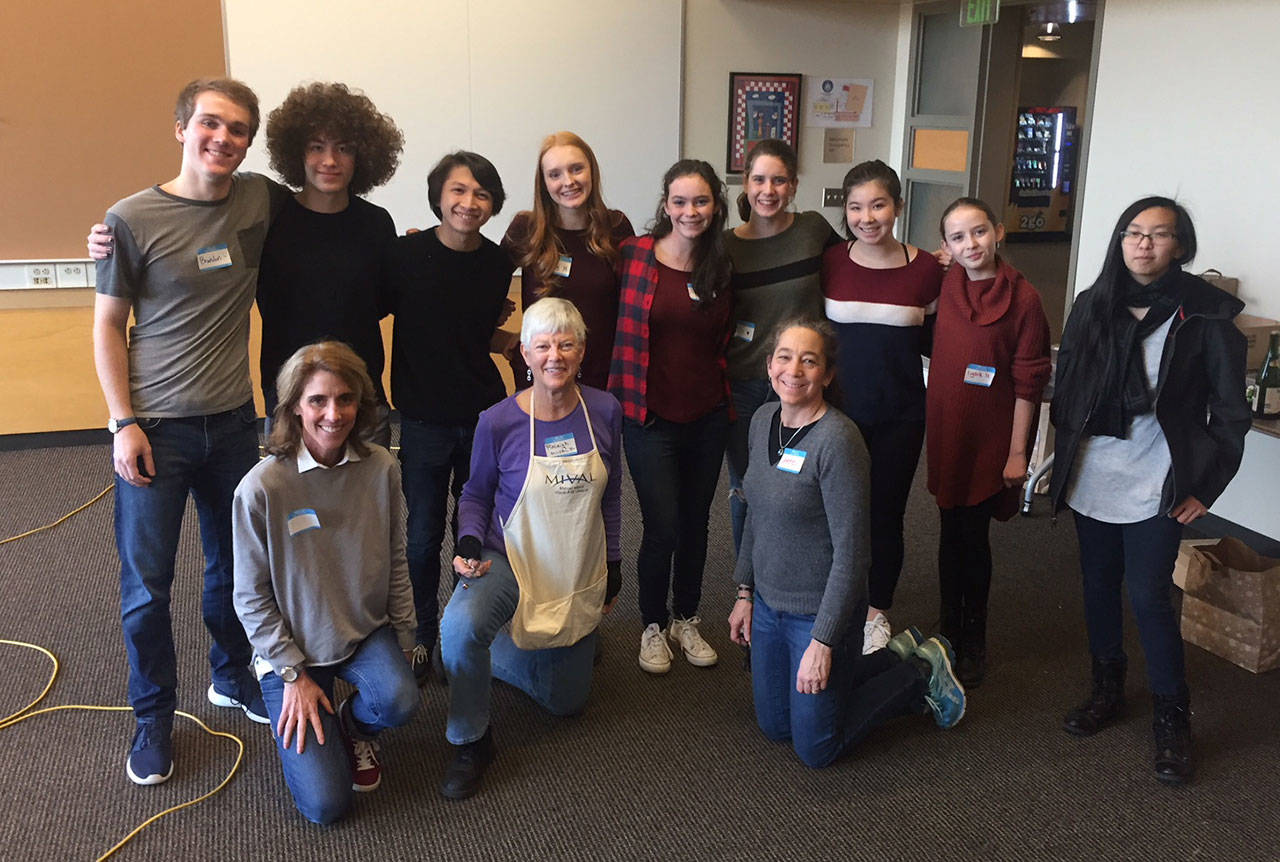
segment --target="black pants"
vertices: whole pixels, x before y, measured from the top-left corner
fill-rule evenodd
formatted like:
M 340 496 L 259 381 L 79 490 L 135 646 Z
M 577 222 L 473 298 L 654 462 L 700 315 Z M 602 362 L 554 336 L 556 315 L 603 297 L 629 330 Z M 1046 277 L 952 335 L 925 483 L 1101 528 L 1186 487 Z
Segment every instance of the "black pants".
M 989 539 L 989 530 L 995 496 L 975 505 L 940 509 L 940 538 L 938 556 L 938 564 L 942 617 L 945 622 L 949 615 L 958 620 L 965 612 L 985 617 L 992 574 L 992 557 Z
M 697 615 L 707 550 L 709 511 L 714 498 L 725 451 L 729 425 L 727 408 L 721 407 L 701 418 L 687 423 L 671 422 L 655 415 L 645 425 L 626 418 L 623 429 L 624 448 L 642 516 L 643 532 L 637 559 L 638 598 L 644 625 L 656 623 L 664 629 L 673 613 L 679 619 Z
M 920 455 L 925 432 L 925 421 L 886 422 L 873 424 L 857 423 L 866 444 L 870 458 L 870 539 L 871 562 L 869 576 L 869 602 L 871 607 L 887 611 L 891 606 L 904 559 L 903 522 L 907 501 Z

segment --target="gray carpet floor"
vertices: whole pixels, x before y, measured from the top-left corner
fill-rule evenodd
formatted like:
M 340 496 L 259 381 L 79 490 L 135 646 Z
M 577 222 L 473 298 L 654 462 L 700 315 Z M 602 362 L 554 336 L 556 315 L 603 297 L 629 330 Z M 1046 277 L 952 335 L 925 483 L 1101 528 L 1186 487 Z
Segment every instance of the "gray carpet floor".
M 997 572 L 991 598 L 990 672 L 958 728 L 943 733 L 928 718 L 901 718 L 826 771 L 808 771 L 786 746 L 767 742 L 755 727 L 741 652 L 726 639 L 733 556 L 723 495 L 714 512 L 703 603 L 704 633 L 722 656 L 718 667 L 698 670 L 679 660 L 667 677 L 648 676 L 635 663 L 639 632 L 633 564 L 641 522 L 629 484 L 625 499 L 624 588 L 617 610 L 602 625 L 604 652 L 587 712 L 576 718 L 553 719 L 511 688 L 495 686 L 493 726 L 499 753 L 480 795 L 462 803 L 445 801 L 436 790 L 449 756 L 443 737 L 447 688 L 427 687 L 417 719 L 383 738 L 384 786 L 360 798 L 350 819 L 327 829 L 306 823 L 292 808 L 266 728 L 206 703 L 208 637 L 199 619 L 200 552 L 193 509 L 188 512 L 174 592 L 174 623 L 179 647 L 181 708 L 245 740 L 245 761 L 225 791 L 148 827 L 116 859 L 710 859 L 1280 859 L 1280 673 L 1256 676 L 1192 646 L 1187 649 L 1200 775 L 1187 789 L 1161 787 L 1150 774 L 1150 711 L 1139 648 L 1130 625 L 1129 717 L 1096 738 L 1081 741 L 1059 730 L 1061 716 L 1088 685 L 1074 529 L 1041 513 L 993 528 Z M 177 768 L 173 780 L 153 788 L 134 787 L 122 769 L 133 723 L 129 713 L 64 711 L 35 717 L 0 732 L 0 858 L 93 859 L 151 814 L 213 788 L 234 762 L 235 747 L 180 719 L 175 734 Z M 125 703 L 125 660 L 119 629 L 111 495 L 57 528 L 0 547 L 0 638 L 38 643 L 56 653 L 62 669 L 45 705 Z M 105 446 L 0 452 L 0 539 L 48 522 L 92 497 L 112 480 Z M 930 627 L 936 617 L 936 510 L 919 480 L 908 513 L 909 549 L 892 622 Z M 0 717 L 34 699 L 49 675 L 49 660 L 29 650 L 1 645 Z

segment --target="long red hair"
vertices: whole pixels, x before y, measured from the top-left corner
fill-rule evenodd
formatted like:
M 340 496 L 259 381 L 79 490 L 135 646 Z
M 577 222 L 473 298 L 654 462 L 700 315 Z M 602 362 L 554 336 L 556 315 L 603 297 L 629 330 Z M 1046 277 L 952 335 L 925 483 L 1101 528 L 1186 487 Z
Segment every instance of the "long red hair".
M 560 247 L 554 232 L 558 219 L 558 205 L 552 201 L 544 180 L 541 162 L 548 151 L 557 146 L 569 146 L 579 149 L 585 156 L 591 172 L 591 191 L 584 206 L 588 222 L 586 238 L 588 248 L 592 254 L 605 260 L 616 267 L 620 255 L 611 235 L 616 226 L 612 215 L 604 203 L 600 173 L 595 154 L 587 143 L 573 132 L 560 131 L 547 136 L 543 141 L 538 154 L 534 182 L 535 194 L 529 234 L 523 241 L 518 262 L 522 267 L 533 271 L 540 286 L 537 293 L 541 296 L 553 292 L 557 279 L 555 272 L 564 249 Z

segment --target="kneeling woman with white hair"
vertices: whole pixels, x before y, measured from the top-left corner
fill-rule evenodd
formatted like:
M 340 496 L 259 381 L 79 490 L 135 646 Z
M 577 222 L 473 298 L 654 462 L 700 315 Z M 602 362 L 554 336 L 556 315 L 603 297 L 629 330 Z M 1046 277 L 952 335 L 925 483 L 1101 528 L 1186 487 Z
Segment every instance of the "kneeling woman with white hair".
M 276 737 L 285 777 L 297 808 L 310 820 L 327 824 L 344 816 L 355 792 L 377 788 L 381 774 L 373 738 L 382 730 L 407 723 L 420 700 L 408 656 L 414 644 L 415 616 L 406 556 L 405 511 L 398 461 L 383 447 L 363 442 L 378 416 L 374 390 L 363 361 L 345 343 L 323 342 L 302 347 L 282 365 L 277 380 L 278 402 L 265 458 L 246 474 L 234 494 L 233 515 L 235 579 L 234 606 L 255 652 L 254 663 Z M 358 689 L 334 710 L 333 685 L 340 677 Z
M 548 296 L 530 305 L 523 315 L 520 351 L 532 374 L 532 386 L 482 412 L 476 428 L 468 480 L 460 497 L 458 540 L 453 565 L 460 578 L 442 618 L 442 654 L 451 690 L 446 736 L 456 752 L 440 789 L 446 797 L 462 800 L 476 793 L 494 752 L 489 717 L 492 676 L 521 689 L 554 715 L 574 714 L 585 706 L 591 683 L 597 624 L 610 609 L 620 586 L 621 458 L 621 407 L 612 395 L 575 382 L 583 359 L 586 333 L 581 314 L 569 301 Z

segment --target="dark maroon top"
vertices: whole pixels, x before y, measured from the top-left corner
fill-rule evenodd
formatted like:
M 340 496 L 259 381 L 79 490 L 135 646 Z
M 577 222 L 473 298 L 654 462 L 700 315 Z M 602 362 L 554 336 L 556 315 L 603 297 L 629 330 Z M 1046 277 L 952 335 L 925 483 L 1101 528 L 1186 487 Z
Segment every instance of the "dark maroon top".
M 588 331 L 586 352 L 581 368 L 581 383 L 603 390 L 607 388 L 618 306 L 618 277 L 613 265 L 592 253 L 587 244 L 587 231 L 556 228 L 555 233 L 563 254 L 573 259 L 568 277 L 554 277 L 554 283 L 546 289 L 531 269 L 522 271 L 522 310 L 545 294 L 570 300 L 582 315 Z M 514 217 L 502 242 L 502 247 L 518 262 L 524 252 L 524 245 L 531 230 L 532 214 L 525 210 Z M 634 236 L 632 225 L 622 211 L 609 211 L 614 225 L 612 232 L 615 248 L 624 239 Z M 524 363 L 518 359 L 512 365 L 516 386 L 521 389 L 528 385 Z
M 1016 269 L 998 257 L 997 278 L 970 282 L 961 266 L 953 263 L 943 279 L 929 373 L 927 397 L 927 445 L 928 487 L 941 509 L 975 505 L 1003 489 L 1003 470 L 1009 455 L 1015 402 L 1019 398 L 1038 404 L 1050 376 L 1050 334 L 1038 292 Z M 965 371 L 971 365 L 995 370 L 989 386 L 965 383 Z
M 701 418 L 725 402 L 726 382 L 721 357 L 731 315 L 729 290 L 721 291 L 711 302 L 700 305 L 691 298 L 689 285 L 691 273 L 676 270 L 657 262 L 658 282 L 649 316 L 649 339 L 650 351 L 647 384 L 647 409 L 670 422 L 689 422 Z

